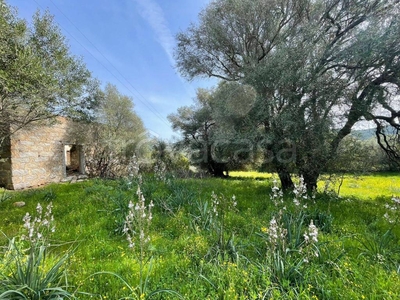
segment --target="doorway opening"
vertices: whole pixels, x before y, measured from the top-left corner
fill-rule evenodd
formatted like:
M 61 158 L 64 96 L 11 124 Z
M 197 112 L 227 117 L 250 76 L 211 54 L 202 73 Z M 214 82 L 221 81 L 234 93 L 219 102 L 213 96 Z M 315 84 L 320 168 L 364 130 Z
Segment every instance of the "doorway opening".
M 85 165 L 84 154 L 82 145 L 69 144 L 65 144 L 67 145 L 64 145 L 64 152 L 65 170 L 64 168 L 65 177 L 73 176 L 78 175 L 84 175 L 85 173 Z

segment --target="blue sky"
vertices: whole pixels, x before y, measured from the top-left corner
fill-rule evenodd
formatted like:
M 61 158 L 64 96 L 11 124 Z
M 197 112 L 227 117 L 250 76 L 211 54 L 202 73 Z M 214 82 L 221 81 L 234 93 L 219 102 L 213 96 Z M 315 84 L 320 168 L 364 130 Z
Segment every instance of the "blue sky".
M 144 122 L 146 127 L 153 136 L 169 140 L 174 135 L 167 118 L 168 114 L 176 112 L 178 107 L 185 105 L 191 105 L 198 87 L 210 87 L 216 82 L 211 80 L 200 80 L 188 82 L 180 76 L 174 68 L 173 51 L 175 44 L 175 35 L 180 31 L 186 30 L 191 22 L 197 22 L 199 13 L 211 0 L 72 0 L 7 0 L 8 4 L 17 8 L 20 17 L 30 20 L 37 9 L 42 11 L 49 10 L 68 42 L 72 54 L 82 57 L 88 68 L 103 84 L 110 83 L 116 85 L 121 93 L 132 97 L 135 105 L 135 110 Z

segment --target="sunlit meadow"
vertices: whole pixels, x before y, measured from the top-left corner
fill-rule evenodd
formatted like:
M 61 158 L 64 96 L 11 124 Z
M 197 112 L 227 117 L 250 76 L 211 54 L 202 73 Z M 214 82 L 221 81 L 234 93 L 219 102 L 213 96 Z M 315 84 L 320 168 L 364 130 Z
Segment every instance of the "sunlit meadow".
M 395 174 L 378 174 L 354 177 L 350 176 L 330 178 L 330 189 L 323 193 L 327 178 L 319 183 L 320 191 L 311 195 L 305 194 L 300 178 L 296 182 L 295 193 L 284 195 L 275 181 L 277 175 L 251 172 L 230 172 L 231 179 L 177 179 L 170 176 L 149 175 L 114 181 L 93 180 L 71 184 L 53 184 L 44 188 L 17 192 L 0 190 L 0 231 L 0 295 L 4 295 L 2 299 L 31 299 L 27 298 L 7 298 L 6 290 L 10 288 L 5 278 L 11 279 L 9 245 L 14 237 L 16 242 L 28 229 L 26 214 L 35 215 L 39 204 L 44 209 L 50 205 L 55 229 L 44 232 L 47 257 L 40 268 L 48 273 L 58 261 L 62 261 L 60 278 L 50 283 L 52 288 L 62 288 L 66 298 L 89 299 L 356 299 L 400 299 L 400 230 L 398 214 L 400 207 L 400 176 Z M 23 245 L 19 243 L 22 255 L 29 256 Z M 18 201 L 27 202 L 22 208 L 13 205 Z M 53 299 L 45 291 L 41 299 Z M 14 284 L 13 289 L 22 288 Z

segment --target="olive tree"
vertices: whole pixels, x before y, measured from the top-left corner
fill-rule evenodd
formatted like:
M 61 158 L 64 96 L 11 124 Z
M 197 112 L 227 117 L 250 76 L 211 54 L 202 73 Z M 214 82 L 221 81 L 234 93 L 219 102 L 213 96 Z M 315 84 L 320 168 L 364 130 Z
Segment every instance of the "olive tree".
M 79 142 L 85 145 L 86 166 L 89 175 L 103 177 L 118 177 L 127 175 L 130 161 L 135 155 L 138 159 L 150 154 L 150 150 L 147 146 L 143 147 L 142 142 L 147 139 L 147 132 L 140 117 L 135 112 L 132 98 L 122 94 L 118 91 L 117 87 L 111 84 L 107 84 L 99 100 L 99 104 L 94 112 L 94 116 L 92 122 L 77 122 L 71 136 L 78 137 Z
M 254 164 L 259 156 L 257 144 L 262 138 L 258 130 L 248 131 L 256 125 L 251 117 L 256 111 L 251 104 L 255 101 L 256 93 L 252 87 L 232 82 L 221 82 L 216 88 L 208 89 L 198 89 L 195 105 L 179 108 L 177 113 L 169 116 L 173 129 L 181 133 L 181 138 L 176 144 L 177 148 L 184 149 L 191 156 L 191 163 L 217 177 L 228 177 L 229 170 L 244 168 Z
M 91 117 L 92 110 L 96 106 L 99 94 L 98 83 L 91 75 L 82 60 L 72 55 L 64 37 L 55 23 L 52 16 L 47 13 L 42 14 L 38 12 L 33 17 L 31 23 L 19 18 L 15 10 L 6 4 L 5 0 L 0 0 L 0 142 L 16 131 L 35 122 L 48 119 L 53 119 L 57 116 L 66 116 L 78 119 L 86 119 Z
M 294 187 L 291 176 L 293 169 L 303 176 L 308 189 L 315 189 L 319 175 L 334 157 L 340 143 L 360 121 L 369 120 L 377 125 L 377 135 L 382 137 L 380 143 L 394 158 L 398 158 L 398 154 L 385 137 L 384 127 L 391 126 L 399 130 L 399 124 L 400 26 L 399 1 L 395 0 L 324 0 L 217 0 L 212 2 L 200 13 L 198 24 L 193 24 L 185 31 L 178 34 L 175 55 L 179 72 L 190 79 L 200 76 L 218 78 L 252 86 L 258 94 L 257 101 L 253 104 L 257 109 L 255 129 L 263 131 L 266 150 L 274 155 L 271 162 L 280 177 L 284 190 Z M 281 156 L 288 149 L 295 149 L 295 155 Z
M 182 136 L 181 140 L 175 144 L 176 148 L 189 152 L 191 163 L 207 171 L 211 174 L 217 177 L 225 177 L 224 173 L 227 169 L 227 163 L 221 160 L 217 154 L 218 148 L 215 147 L 215 136 L 217 125 L 212 115 L 211 100 L 211 92 L 204 89 L 199 89 L 197 92 L 196 103 L 190 107 L 187 106 L 179 108 L 177 113 L 169 115 L 168 118 L 172 125 L 173 129 L 180 132 Z

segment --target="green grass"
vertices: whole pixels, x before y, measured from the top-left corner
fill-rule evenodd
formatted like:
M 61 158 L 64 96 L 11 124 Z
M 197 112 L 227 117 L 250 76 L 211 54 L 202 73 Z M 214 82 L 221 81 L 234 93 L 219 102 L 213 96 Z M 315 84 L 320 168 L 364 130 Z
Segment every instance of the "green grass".
M 345 197 L 349 197 L 354 196 L 360 199 L 374 199 L 383 196 L 383 197 L 400 196 L 400 175 L 396 173 L 379 173 L 371 175 L 354 175 L 334 176 L 329 180 L 330 188 L 337 192 L 340 187 L 339 195 Z M 269 173 L 250 172 L 240 171 L 230 172 L 230 176 L 237 178 L 251 178 L 260 180 L 263 179 L 277 178 L 277 175 Z M 322 190 L 330 177 L 331 176 L 323 175 L 319 182 L 319 189 Z M 340 185 L 342 178 L 343 180 L 342 185 Z
M 270 173 L 264 173 L 253 171 L 232 171 L 234 172 L 229 172 L 230 177 L 243 178 L 264 179 L 274 178 L 274 174 Z M 276 175 L 275 176 L 276 178 Z
M 149 276 L 149 291 L 165 288 L 179 292 L 186 299 L 303 299 L 400 299 L 400 254 L 400 224 L 389 224 L 384 217 L 386 203 L 390 203 L 392 195 L 399 196 L 400 177 L 390 174 L 362 176 L 357 179 L 346 177 L 341 188 L 342 199 L 324 194 L 317 194 L 316 204 L 308 203 L 306 218 L 325 220 L 330 219 L 332 223 L 329 230 L 324 231 L 321 226 L 318 246 L 321 252 L 320 257 L 298 267 L 301 276 L 287 276 L 278 282 L 271 278 L 271 266 L 267 259 L 270 251 L 260 234 L 277 211 L 270 199 L 271 189 L 271 174 L 234 172 L 231 179 L 172 179 L 167 182 L 160 182 L 151 177 L 145 177 L 142 186 L 143 194 L 148 202 L 151 198 L 155 204 L 150 234 L 151 240 L 147 255 L 153 257 L 153 268 Z M 136 200 L 136 187 L 131 191 L 123 181 L 110 181 L 92 180 L 86 182 L 71 184 L 53 184 L 44 188 L 17 192 L 0 190 L 0 230 L 9 238 L 20 235 L 23 231 L 22 217 L 28 212 L 33 213 L 38 202 L 43 205 L 52 200 L 56 225 L 55 244 L 62 245 L 51 250 L 58 256 L 71 247 L 71 241 L 76 249 L 67 266 L 70 291 L 78 290 L 89 294 L 77 294 L 78 299 L 119 299 L 129 295 L 128 290 L 117 277 L 107 274 L 90 276 L 97 272 L 113 272 L 122 277 L 134 288 L 139 284 L 139 255 L 128 248 L 128 243 L 120 231 L 129 200 Z M 232 244 L 216 247 L 219 227 L 214 227 L 201 217 L 201 210 L 211 205 L 211 195 L 213 191 L 218 195 L 224 195 L 227 199 L 235 195 L 237 200 L 237 209 L 225 212 L 223 233 L 227 242 L 233 235 Z M 289 211 L 295 212 L 290 194 L 285 201 Z M 298 256 L 294 255 L 285 262 L 288 267 L 293 266 Z M 12 206 L 15 201 L 26 201 L 26 206 L 19 208 Z M 161 295 L 151 299 L 176 299 L 173 295 Z M 0 245 L 7 245 L 7 238 L 0 236 Z M 226 251 L 225 260 L 217 254 Z M 0 272 L 2 258 L 0 249 Z
M 340 190 L 340 195 L 345 196 L 355 196 L 362 199 L 374 199 L 383 196 L 383 197 L 400 196 L 400 175 L 388 174 L 384 174 L 366 175 L 357 177 L 353 177 L 349 176 L 345 177 L 343 184 Z

